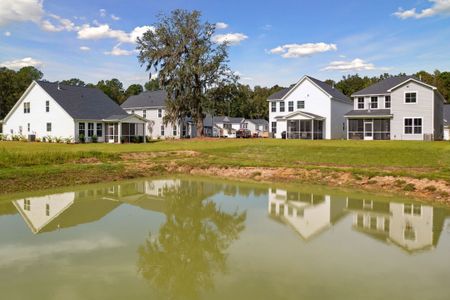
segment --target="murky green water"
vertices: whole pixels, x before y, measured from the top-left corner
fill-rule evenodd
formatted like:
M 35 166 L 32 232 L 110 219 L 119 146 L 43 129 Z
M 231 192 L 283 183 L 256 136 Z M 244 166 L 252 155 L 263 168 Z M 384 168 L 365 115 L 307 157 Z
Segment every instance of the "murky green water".
M 282 188 L 173 178 L 135 181 L 69 189 L 64 191 L 15 197 L 0 201 L 0 299 L 373 299 L 450 299 L 450 210 L 412 202 L 407 199 L 382 199 L 374 195 L 355 195 L 309 187 Z

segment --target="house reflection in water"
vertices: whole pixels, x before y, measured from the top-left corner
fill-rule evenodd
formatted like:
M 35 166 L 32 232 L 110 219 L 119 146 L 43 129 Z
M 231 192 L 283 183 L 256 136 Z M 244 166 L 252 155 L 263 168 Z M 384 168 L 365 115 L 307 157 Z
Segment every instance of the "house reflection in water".
M 271 218 L 288 225 L 294 229 L 303 239 L 308 240 L 320 234 L 335 224 L 346 215 L 350 214 L 352 218 L 352 228 L 357 231 L 388 244 L 393 244 L 410 253 L 433 249 L 437 244 L 443 228 L 445 219 L 450 214 L 447 209 L 434 207 L 416 203 L 406 203 L 357 199 L 339 196 L 322 195 L 271 188 L 268 192 L 268 211 Z
M 82 224 L 98 221 L 124 202 L 145 209 L 158 212 L 163 212 L 164 208 L 164 190 L 168 188 L 180 186 L 180 180 L 154 180 L 152 181 L 143 181 L 112 185 L 108 185 L 103 188 L 76 191 L 21 199 L 12 201 L 13 204 L 21 215 L 30 229 L 35 234 L 54 231 L 58 229 L 67 228 Z
M 279 189 L 269 189 L 268 198 L 269 196 L 269 215 L 273 218 L 291 226 L 303 239 L 307 240 L 319 234 L 329 228 L 338 221 L 345 215 L 346 197 L 332 197 L 328 195 L 320 195 L 308 193 L 296 192 Z

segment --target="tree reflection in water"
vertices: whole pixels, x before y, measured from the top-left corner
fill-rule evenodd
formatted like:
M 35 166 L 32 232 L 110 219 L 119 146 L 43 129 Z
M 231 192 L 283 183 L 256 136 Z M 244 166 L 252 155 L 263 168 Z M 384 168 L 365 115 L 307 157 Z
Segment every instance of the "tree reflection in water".
M 169 299 L 197 299 L 203 290 L 209 290 L 214 288 L 214 274 L 226 272 L 227 250 L 233 241 L 238 239 L 240 234 L 245 227 L 246 213 L 242 212 L 226 213 L 215 203 L 207 198 L 218 192 L 217 188 L 207 184 L 186 181 L 176 188 L 168 188 L 164 192 L 166 222 L 160 227 L 158 236 L 149 235 L 144 244 L 139 247 L 138 272 L 155 287 L 161 295 Z

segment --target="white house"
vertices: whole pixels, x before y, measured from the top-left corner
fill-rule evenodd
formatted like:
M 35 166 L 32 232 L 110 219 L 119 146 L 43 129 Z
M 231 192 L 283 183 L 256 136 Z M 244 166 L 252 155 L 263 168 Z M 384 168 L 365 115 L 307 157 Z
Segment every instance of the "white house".
M 165 139 L 169 138 L 194 137 L 196 136 L 196 128 L 190 120 L 180 120 L 174 124 L 164 124 L 163 119 L 165 115 L 167 94 L 164 90 L 158 90 L 156 91 L 147 91 L 135 96 L 130 96 L 121 106 L 128 114 L 135 114 L 147 120 L 147 136 L 153 139 L 159 139 L 157 138 Z
M 450 104 L 445 104 L 444 107 L 444 140 L 450 140 Z
M 269 106 L 269 121 L 273 137 L 278 138 L 285 137 L 289 139 L 341 139 L 345 138 L 346 126 L 344 115 L 353 108 L 351 100 L 340 91 L 325 83 L 309 76 L 303 76 L 297 83 L 272 95 L 268 98 Z
M 268 137 L 269 129 L 269 123 L 267 120 L 263 119 L 245 119 L 241 124 L 241 128 L 247 129 L 251 132 L 252 136 L 264 137 Z
M 429 85 L 412 76 L 398 76 L 385 79 L 353 94 L 354 104 L 353 110 L 347 113 L 348 127 L 347 138 L 365 140 L 443 140 L 443 115 L 444 99 L 434 86 Z
M 3 126 L 3 133 L 9 136 L 20 135 L 32 139 L 37 138 L 41 139 L 46 137 L 70 139 L 76 142 L 83 140 L 89 142 L 96 138 L 100 142 L 120 143 L 136 140 L 145 136 L 145 120 L 137 116 L 127 114 L 123 109 L 100 90 L 96 88 L 72 86 L 42 81 L 33 81 L 2 122 Z
M 204 120 L 205 135 L 210 136 L 217 137 L 221 137 L 236 138 L 236 131 L 242 128 L 242 125 L 245 120 L 244 118 L 237 117 L 219 116 L 215 116 L 207 115 Z

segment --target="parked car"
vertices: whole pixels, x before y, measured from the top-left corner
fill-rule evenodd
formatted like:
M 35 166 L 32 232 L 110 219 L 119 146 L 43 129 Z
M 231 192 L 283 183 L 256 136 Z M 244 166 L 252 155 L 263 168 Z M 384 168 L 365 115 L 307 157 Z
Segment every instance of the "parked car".
M 251 131 L 247 129 L 240 129 L 236 131 L 236 138 L 251 138 L 252 136 Z

